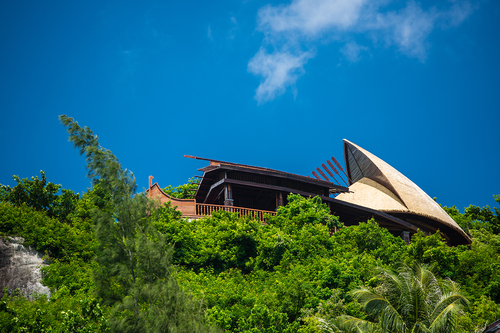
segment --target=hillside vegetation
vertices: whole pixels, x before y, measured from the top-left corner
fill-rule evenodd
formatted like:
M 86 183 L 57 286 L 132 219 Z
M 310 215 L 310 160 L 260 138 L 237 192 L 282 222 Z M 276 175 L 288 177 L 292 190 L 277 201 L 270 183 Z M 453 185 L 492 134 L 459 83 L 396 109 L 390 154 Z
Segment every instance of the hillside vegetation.
M 45 253 L 51 264 L 44 269 L 43 283 L 53 291 L 50 300 L 43 295 L 30 301 L 13 291 L 7 291 L 0 303 L 0 332 L 324 332 L 384 332 L 384 326 L 387 332 L 474 332 L 500 317 L 500 210 L 496 208 L 469 206 L 462 214 L 454 207 L 444 208 L 474 240 L 471 246 L 448 247 L 438 232 L 432 235 L 415 234 L 408 245 L 372 220 L 361 222 L 358 226 L 344 227 L 319 199 L 290 194 L 287 205 L 278 209 L 276 216 L 268 216 L 265 223 L 222 211 L 202 219 L 188 221 L 173 207 L 149 201 L 143 193 L 136 193 L 134 176 L 124 170 L 111 152 L 101 147 L 90 129 L 80 127 L 73 119 L 62 116 L 62 121 L 70 133 L 70 139 L 86 158 L 92 185 L 84 194 L 80 195 L 47 181 L 45 174 L 29 179 L 15 178 L 18 184 L 13 188 L 0 185 L 0 235 L 23 236 L 26 243 Z M 181 187 L 170 187 L 172 194 L 187 195 Z M 417 310 L 407 304 L 418 304 L 423 305 Z

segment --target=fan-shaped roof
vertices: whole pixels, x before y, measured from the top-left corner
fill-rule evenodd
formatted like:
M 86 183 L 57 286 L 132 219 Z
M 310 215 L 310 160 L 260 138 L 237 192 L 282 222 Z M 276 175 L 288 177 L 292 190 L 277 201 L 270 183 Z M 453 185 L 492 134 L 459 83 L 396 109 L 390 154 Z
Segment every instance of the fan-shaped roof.
M 448 237 L 453 244 L 471 243 L 470 239 L 460 227 L 435 201 L 414 183 L 394 168 L 376 156 L 351 142 L 344 139 L 344 153 L 346 164 L 347 174 L 350 179 L 351 186 L 349 188 L 352 193 L 340 193 L 336 199 L 382 211 L 396 216 L 403 217 L 410 221 L 417 222 L 426 231 L 441 229 Z

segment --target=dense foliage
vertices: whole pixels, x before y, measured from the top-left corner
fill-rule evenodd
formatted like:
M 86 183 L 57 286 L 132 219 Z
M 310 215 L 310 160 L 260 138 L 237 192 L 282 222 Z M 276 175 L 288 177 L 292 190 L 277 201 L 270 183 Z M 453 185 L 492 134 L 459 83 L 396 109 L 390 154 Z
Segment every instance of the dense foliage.
M 158 207 L 141 193 L 136 193 L 133 175 L 124 170 L 111 152 L 100 147 L 96 136 L 87 128 L 82 128 L 70 118 L 61 118 L 70 131 L 70 139 L 87 159 L 92 187 L 81 196 L 47 181 L 42 171 L 41 178 L 21 179 L 15 176 L 18 186 L 0 186 L 0 236 L 22 236 L 26 243 L 45 253 L 51 264 L 44 268 L 43 283 L 51 289 L 51 297 L 42 296 L 29 300 L 12 290 L 6 292 L 0 303 L 0 332 L 203 332 L 220 330 L 230 332 L 316 332 L 341 330 L 380 331 L 383 326 L 390 332 L 403 331 L 401 327 L 412 324 L 384 325 L 383 307 L 368 306 L 375 295 L 382 296 L 400 309 L 406 309 L 404 299 L 389 291 L 397 286 L 388 282 L 388 277 L 397 278 L 408 287 L 411 275 L 408 267 L 419 267 L 430 282 L 429 289 L 414 289 L 414 293 L 432 297 L 425 304 L 434 304 L 439 293 L 456 291 L 459 305 L 450 320 L 449 331 L 474 332 L 500 317 L 500 208 L 469 206 L 462 214 L 454 207 L 443 207 L 471 236 L 473 243 L 469 246 L 448 247 L 439 233 L 428 235 L 417 233 L 408 245 L 372 220 L 362 222 L 358 226 L 344 227 L 319 199 L 290 195 L 287 206 L 278 208 L 276 216 L 268 216 L 265 223 L 221 210 L 206 218 L 189 221 L 170 205 Z M 195 186 L 190 179 L 190 184 L 166 188 L 170 195 L 186 198 Z M 357 327 L 342 326 L 342 318 L 358 318 Z M 500 204 L 500 196 L 494 198 Z
M 493 211 L 489 206 L 481 207 L 471 205 L 465 208 L 464 214 L 461 214 L 455 206 L 449 207 L 443 207 L 446 212 L 467 232 L 471 233 L 471 230 L 478 230 L 485 229 L 495 234 L 500 234 L 500 208 L 494 206 Z M 500 205 L 500 195 L 494 195 L 495 201 Z
M 12 176 L 18 184 L 14 188 L 0 184 L 0 201 L 5 202 L 9 202 L 17 206 L 24 204 L 37 210 L 46 212 L 47 216 L 65 220 L 69 214 L 73 211 L 80 196 L 69 189 L 61 189 L 61 185 L 48 182 L 44 172 L 40 170 L 41 178 L 35 177 L 21 179 L 16 175 Z M 61 190 L 61 194 L 57 193 Z
M 195 177 L 191 178 L 190 177 L 187 184 L 185 184 L 179 185 L 175 187 L 174 188 L 171 184 L 162 190 L 168 195 L 175 198 L 184 199 L 191 199 L 193 198 L 199 183 L 199 179 Z
M 468 305 L 467 299 L 460 293 L 458 284 L 450 280 L 439 281 L 433 273 L 426 267 L 415 263 L 412 267 L 402 265 L 397 272 L 387 269 L 381 269 L 377 277 L 378 283 L 376 288 L 362 287 L 351 292 L 363 307 L 365 311 L 375 317 L 376 321 L 372 322 L 345 315 L 336 318 L 334 323 L 323 322 L 325 326 L 335 331 L 353 331 L 366 330 L 380 332 L 423 333 L 454 332 L 459 328 L 458 317 L 463 314 L 463 308 Z

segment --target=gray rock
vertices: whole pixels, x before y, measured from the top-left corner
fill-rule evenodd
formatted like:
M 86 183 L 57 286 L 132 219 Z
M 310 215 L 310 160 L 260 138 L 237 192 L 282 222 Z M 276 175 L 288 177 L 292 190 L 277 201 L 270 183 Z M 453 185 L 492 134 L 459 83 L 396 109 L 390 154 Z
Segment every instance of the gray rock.
M 0 297 L 3 297 L 3 290 L 6 286 L 10 292 L 14 291 L 16 288 L 20 290 L 21 294 L 31 299 L 34 293 L 41 294 L 45 294 L 50 297 L 50 291 L 48 287 L 42 285 L 40 281 L 42 277 L 40 268 L 48 264 L 43 258 L 43 254 L 32 247 L 23 245 L 24 239 L 21 237 L 0 237 Z

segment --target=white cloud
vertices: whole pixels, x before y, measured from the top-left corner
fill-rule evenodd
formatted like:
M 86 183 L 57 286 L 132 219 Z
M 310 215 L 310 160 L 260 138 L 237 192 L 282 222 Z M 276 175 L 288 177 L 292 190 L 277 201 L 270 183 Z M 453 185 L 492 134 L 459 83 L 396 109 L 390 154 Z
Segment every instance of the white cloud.
M 283 93 L 287 87 L 294 84 L 303 71 L 303 66 L 307 60 L 313 56 L 312 52 L 302 52 L 297 54 L 293 54 L 289 51 L 279 52 L 275 52 L 271 54 L 267 53 L 265 49 L 261 48 L 257 54 L 251 59 L 248 65 L 249 72 L 260 76 L 264 79 L 259 86 L 256 91 L 255 99 L 261 104 L 275 98 L 275 96 Z
M 346 43 L 341 49 L 340 47 L 340 51 L 348 61 L 352 62 L 356 62 L 360 60 L 360 55 L 362 51 L 365 51 L 369 49 L 365 46 L 360 45 L 353 41 L 350 42 Z
M 232 27 L 229 31 L 228 38 L 230 39 L 234 39 L 237 31 L 238 29 L 238 24 L 236 18 L 233 16 L 231 16 L 230 19 Z
M 213 39 L 211 27 L 212 26 L 208 25 L 207 32 L 207 38 L 211 41 L 213 41 Z
M 297 0 L 292 2 L 289 6 L 280 6 L 274 7 L 269 5 L 260 9 L 258 15 L 258 24 L 260 30 L 268 32 L 295 32 L 309 36 L 313 36 L 329 28 L 346 29 L 355 24 L 359 17 L 360 11 L 363 5 L 368 0 Z
M 427 56 L 429 45 L 427 38 L 437 26 L 444 27 L 457 26 L 471 14 L 474 8 L 468 1 L 458 0 L 449 0 L 444 4 L 448 7 L 440 9 L 433 7 L 424 10 L 417 2 L 409 0 L 400 10 L 383 11 L 388 5 L 397 6 L 399 2 L 394 0 L 292 0 L 291 4 L 274 6 L 268 5 L 261 8 L 258 13 L 257 29 L 265 34 L 260 51 L 249 61 L 248 71 L 263 78 L 257 90 L 255 98 L 261 103 L 268 101 L 285 92 L 287 87 L 294 85 L 297 79 L 304 71 L 303 65 L 312 57 L 314 52 L 308 51 L 316 44 L 334 41 L 343 41 L 345 44 L 340 50 L 346 60 L 353 62 L 360 61 L 360 53 L 369 49 L 365 46 L 359 45 L 352 39 L 359 35 L 367 35 L 376 40 L 383 40 L 388 45 L 394 45 L 399 52 L 424 62 Z M 275 50 L 271 55 L 264 50 L 269 47 Z
M 377 18 L 378 26 L 387 41 L 396 44 L 401 52 L 411 57 L 414 57 L 423 62 L 426 59 L 428 46 L 426 42 L 427 38 L 434 28 L 435 22 L 439 17 L 439 13 L 433 8 L 427 11 L 422 10 L 418 5 L 413 2 L 409 2 L 406 8 L 398 12 L 390 12 L 386 14 L 379 14 Z
M 457 26 L 463 22 L 472 12 L 472 11 L 478 7 L 473 5 L 467 1 L 462 2 L 454 1 L 455 2 L 452 6 L 449 11 L 445 12 L 444 14 L 446 21 L 444 22 L 451 26 Z

